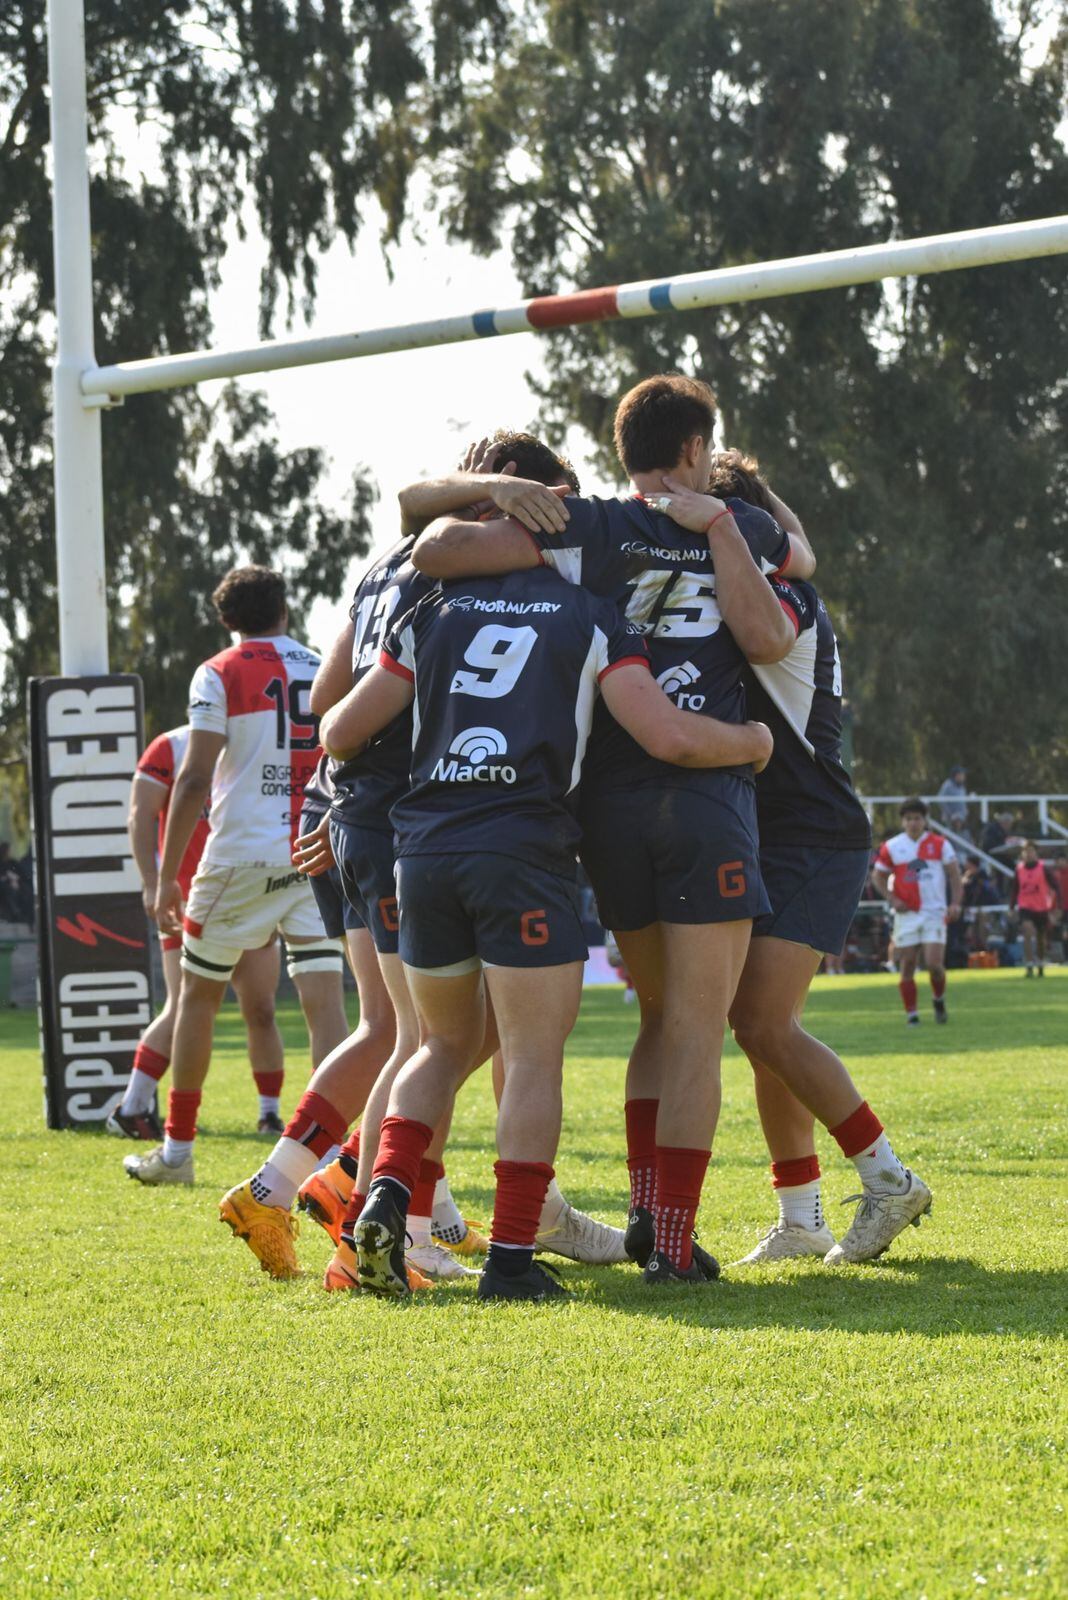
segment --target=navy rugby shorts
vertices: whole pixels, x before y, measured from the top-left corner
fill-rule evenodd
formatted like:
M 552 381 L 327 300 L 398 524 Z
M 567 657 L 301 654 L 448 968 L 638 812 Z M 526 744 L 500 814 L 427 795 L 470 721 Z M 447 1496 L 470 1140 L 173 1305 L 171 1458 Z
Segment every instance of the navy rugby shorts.
M 761 877 L 754 785 L 732 774 L 724 774 L 715 787 L 644 786 L 593 790 L 583 799 L 581 815 L 583 834 L 580 857 L 593 886 L 602 923 L 613 931 L 635 931 L 656 922 L 697 925 L 753 919 L 770 909 Z
M 398 952 L 398 922 L 394 842 L 392 831 L 359 827 L 331 813 L 330 837 L 345 899 L 369 930 L 376 950 L 379 954 L 394 955 Z
M 363 928 L 365 924 L 359 912 L 346 901 L 339 872 L 336 866 L 327 872 L 309 879 L 326 937 L 333 939 L 342 938 L 347 930 Z M 322 811 L 305 809 L 301 813 L 300 834 L 304 835 L 314 830 L 322 819 Z
M 808 946 L 820 953 L 836 955 L 842 952 L 866 881 L 871 855 L 868 849 L 829 849 L 800 845 L 767 844 L 761 849 L 761 866 L 772 910 L 754 923 L 753 938 L 772 937 Z
M 581 922 L 579 891 L 575 882 L 516 858 L 492 854 L 441 854 L 403 856 L 396 865 L 400 914 L 400 953 L 407 966 L 448 977 L 476 970 L 482 964 L 505 967 L 539 968 L 586 960 L 588 950 Z

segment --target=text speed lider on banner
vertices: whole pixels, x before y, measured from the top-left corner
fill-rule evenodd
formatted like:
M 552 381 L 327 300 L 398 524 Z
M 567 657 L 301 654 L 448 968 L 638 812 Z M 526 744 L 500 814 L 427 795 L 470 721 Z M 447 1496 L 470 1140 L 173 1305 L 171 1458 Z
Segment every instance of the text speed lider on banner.
M 50 1127 L 91 1127 L 101 1123 L 119 1101 L 130 1073 L 138 1038 L 152 1016 L 150 928 L 142 904 L 140 879 L 126 829 L 130 792 L 144 738 L 141 680 L 132 674 L 97 677 L 31 679 L 29 685 L 33 813 L 38 922 L 39 1002 L 47 1120 Z

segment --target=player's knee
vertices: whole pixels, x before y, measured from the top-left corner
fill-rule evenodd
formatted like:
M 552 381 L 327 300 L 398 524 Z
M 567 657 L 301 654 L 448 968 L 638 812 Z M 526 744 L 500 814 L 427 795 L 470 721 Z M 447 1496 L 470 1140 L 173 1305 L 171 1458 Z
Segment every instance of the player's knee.
M 274 1027 L 276 1014 L 274 998 L 265 996 L 243 1000 L 241 1006 L 242 1014 L 249 1029 L 266 1031 Z
M 299 986 L 302 978 L 316 974 L 332 974 L 341 979 L 344 963 L 344 946 L 341 940 L 323 938 L 303 943 L 286 943 L 286 965 L 289 976 Z
M 782 1019 L 754 1008 L 746 1008 L 731 1014 L 730 1025 L 736 1042 L 741 1050 L 754 1062 L 774 1061 L 790 1043 L 793 1024 L 793 1018 Z

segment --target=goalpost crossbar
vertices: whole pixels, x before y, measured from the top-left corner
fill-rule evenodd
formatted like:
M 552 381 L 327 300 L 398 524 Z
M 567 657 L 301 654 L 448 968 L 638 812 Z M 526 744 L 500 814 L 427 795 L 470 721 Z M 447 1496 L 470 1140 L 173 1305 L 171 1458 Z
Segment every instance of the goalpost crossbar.
M 290 368 L 520 333 L 541 332 L 600 321 L 636 318 L 850 286 L 888 279 L 965 269 L 1068 253 L 1068 215 L 698 272 L 531 299 L 514 305 L 401 324 L 305 338 L 264 342 L 241 349 L 212 349 L 90 367 L 81 374 L 81 393 L 90 405 L 130 395 Z

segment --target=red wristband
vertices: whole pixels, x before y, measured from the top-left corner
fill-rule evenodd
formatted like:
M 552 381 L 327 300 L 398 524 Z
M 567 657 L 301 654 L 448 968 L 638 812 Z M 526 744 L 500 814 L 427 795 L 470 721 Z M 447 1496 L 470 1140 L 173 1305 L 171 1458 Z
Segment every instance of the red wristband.
M 717 521 L 726 516 L 733 515 L 729 507 L 725 507 L 714 516 L 703 531 L 706 537 Z

